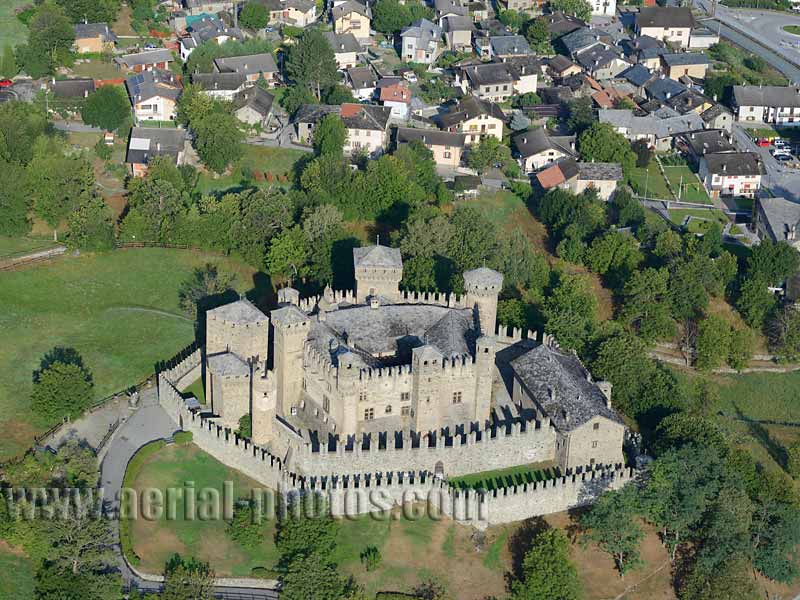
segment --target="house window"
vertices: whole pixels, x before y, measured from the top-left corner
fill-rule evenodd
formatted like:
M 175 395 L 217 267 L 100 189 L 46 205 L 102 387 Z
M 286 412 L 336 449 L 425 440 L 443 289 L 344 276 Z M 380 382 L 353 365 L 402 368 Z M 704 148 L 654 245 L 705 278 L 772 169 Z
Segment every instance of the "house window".
M 597 448 L 598 443 L 597 441 L 593 441 L 592 444 L 592 448 Z
M 401 402 L 406 402 L 410 400 L 410 392 L 401 392 L 400 398 L 401 400 Z
M 374 408 L 369 408 L 364 410 L 364 420 L 370 421 L 369 420 L 374 420 Z
M 593 429 L 595 430 L 599 430 L 599 423 L 594 423 L 593 425 Z
M 451 152 L 447 151 L 445 151 L 443 155 L 445 159 L 450 159 L 452 156 Z
M 391 405 L 387 405 L 385 408 L 385 414 L 391 414 L 392 412 L 392 407 Z
M 411 407 L 409 406 L 405 406 L 401 407 L 401 415 L 404 416 L 410 416 L 411 414 Z
M 361 402 L 365 402 L 367 399 L 367 394 L 366 390 L 362 390 L 359 394 L 359 401 Z
M 453 393 L 453 403 L 456 404 L 460 404 L 462 401 L 462 391 L 458 391 Z

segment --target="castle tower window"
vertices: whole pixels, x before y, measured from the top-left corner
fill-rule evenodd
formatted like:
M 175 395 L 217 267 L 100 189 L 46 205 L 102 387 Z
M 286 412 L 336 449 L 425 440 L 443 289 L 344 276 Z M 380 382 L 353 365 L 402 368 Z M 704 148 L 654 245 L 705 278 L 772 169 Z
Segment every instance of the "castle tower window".
M 359 400 L 360 402 L 364 402 L 367 401 L 367 392 L 366 390 L 362 390 L 359 394 Z
M 594 423 L 593 426 L 593 430 L 599 430 L 600 423 Z
M 364 410 L 364 420 L 370 421 L 369 420 L 374 420 L 374 408 L 369 408 Z
M 456 404 L 460 404 L 462 401 L 462 393 L 461 391 L 457 391 L 453 393 L 453 403 Z
M 598 443 L 597 441 L 593 441 L 592 444 L 592 448 L 597 448 Z
M 323 409 L 325 412 L 329 412 L 329 397 L 325 394 L 323 397 Z
M 385 414 L 391 414 L 392 412 L 392 407 L 391 405 L 387 405 L 385 409 Z
M 400 396 L 400 400 L 403 402 L 406 402 L 410 400 L 410 392 L 401 392 Z
M 411 407 L 409 406 L 405 406 L 401 407 L 401 415 L 404 416 L 409 416 L 411 413 Z

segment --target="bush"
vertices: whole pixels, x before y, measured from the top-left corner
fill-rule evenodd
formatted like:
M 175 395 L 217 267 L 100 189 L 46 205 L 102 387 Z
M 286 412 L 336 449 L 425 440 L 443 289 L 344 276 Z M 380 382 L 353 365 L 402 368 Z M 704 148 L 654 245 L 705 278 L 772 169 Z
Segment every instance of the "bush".
M 79 364 L 68 362 L 55 361 L 44 368 L 39 372 L 31 394 L 31 407 L 34 413 L 50 421 L 68 416 L 74 418 L 81 414 L 90 403 L 92 399 L 93 387 L 91 376 L 86 368 Z
M 175 444 L 180 445 L 184 445 L 193 442 L 193 433 L 186 431 L 182 431 L 173 435 L 173 440 Z
M 102 136 L 95 145 L 94 148 L 96 155 L 103 160 L 109 160 L 112 155 L 112 151 L 111 147 L 107 145 Z
M 792 477 L 796 479 L 800 478 L 800 442 L 795 442 L 787 448 L 787 471 Z
M 130 104 L 126 93 L 121 86 L 109 85 L 102 87 L 88 97 L 81 111 L 82 118 L 85 123 L 109 131 L 114 131 L 130 119 Z
M 361 552 L 360 557 L 361 562 L 365 567 L 367 571 L 373 571 L 381 564 L 381 555 L 379 549 L 374 546 L 369 546 Z

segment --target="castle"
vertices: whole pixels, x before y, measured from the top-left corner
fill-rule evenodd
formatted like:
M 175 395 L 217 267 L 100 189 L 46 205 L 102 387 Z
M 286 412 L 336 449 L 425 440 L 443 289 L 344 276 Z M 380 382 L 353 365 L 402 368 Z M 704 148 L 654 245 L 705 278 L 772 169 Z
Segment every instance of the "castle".
M 243 415 L 251 415 L 252 443 L 282 458 L 298 473 L 325 475 L 334 473 L 412 468 L 447 476 L 546 461 L 568 472 L 623 464 L 624 423 L 611 406 L 611 384 L 595 381 L 574 353 L 563 352 L 547 335 L 540 341 L 507 336 L 497 325 L 497 306 L 504 276 L 486 267 L 464 272 L 464 295 L 422 295 L 400 291 L 403 267 L 399 249 L 376 245 L 353 250 L 356 290 L 340 292 L 326 288 L 322 296 L 302 299 L 291 286 L 278 291 L 279 307 L 268 316 L 244 299 L 207 311 L 204 361 L 207 407 L 222 429 L 236 430 Z M 388 448 L 395 450 L 391 457 L 369 452 Z

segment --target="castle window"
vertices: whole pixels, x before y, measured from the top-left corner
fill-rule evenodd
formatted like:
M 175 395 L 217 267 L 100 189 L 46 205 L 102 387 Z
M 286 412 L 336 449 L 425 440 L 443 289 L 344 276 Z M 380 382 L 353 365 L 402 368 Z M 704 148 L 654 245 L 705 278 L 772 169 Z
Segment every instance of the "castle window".
M 453 403 L 456 404 L 460 404 L 462 401 L 462 391 L 458 391 L 453 393 Z
M 325 394 L 323 397 L 323 409 L 325 412 L 329 412 L 329 397 Z
M 400 397 L 400 398 L 402 402 L 406 402 L 410 400 L 410 393 L 408 392 L 401 392 Z
M 392 412 L 392 407 L 391 405 L 387 405 L 385 409 L 385 414 L 391 414 Z
M 599 423 L 594 423 L 593 426 L 593 430 L 599 430 Z
M 597 441 L 593 441 L 592 444 L 592 448 L 597 448 L 598 443 Z
M 364 420 L 370 420 L 374 419 L 374 408 L 369 408 L 364 410 Z
M 364 402 L 367 401 L 367 394 L 366 390 L 361 390 L 359 394 L 359 400 L 360 402 Z
M 409 406 L 405 406 L 401 407 L 401 415 L 404 416 L 409 416 L 411 413 L 411 407 Z

